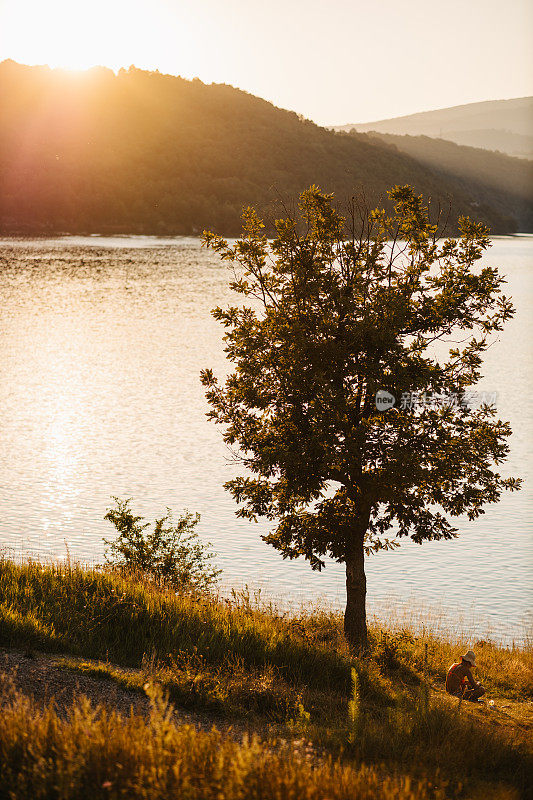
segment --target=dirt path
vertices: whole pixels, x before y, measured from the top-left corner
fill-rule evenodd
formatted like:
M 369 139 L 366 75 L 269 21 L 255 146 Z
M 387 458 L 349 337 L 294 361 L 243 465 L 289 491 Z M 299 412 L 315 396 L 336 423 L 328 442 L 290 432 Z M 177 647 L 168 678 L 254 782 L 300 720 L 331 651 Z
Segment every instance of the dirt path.
M 32 698 L 40 705 L 46 705 L 53 698 L 59 712 L 65 711 L 77 695 L 82 694 L 89 698 L 93 704 L 101 704 L 124 715 L 137 714 L 148 715 L 150 706 L 148 697 L 139 691 L 127 689 L 111 679 L 93 677 L 68 668 L 64 663 L 66 656 L 34 652 L 30 654 L 16 650 L 8 650 L 0 648 L 0 671 L 12 679 L 16 689 Z M 191 712 L 174 705 L 175 720 L 179 724 L 190 724 L 199 729 L 209 730 L 214 726 L 240 740 L 244 734 L 259 733 L 256 726 L 239 721 L 233 724 L 208 713 Z M 87 659 L 76 659 L 69 656 L 68 662 L 80 662 L 97 666 L 98 662 Z
M 0 648 L 0 672 L 10 676 L 17 690 L 33 698 L 40 705 L 45 705 L 53 698 L 60 713 L 68 708 L 76 696 L 81 694 L 87 696 L 94 705 L 101 704 L 124 715 L 137 714 L 148 715 L 150 707 L 148 698 L 143 692 L 123 686 L 110 677 L 98 677 L 71 669 L 64 663 L 98 666 L 100 662 L 63 655 L 53 655 L 36 652 L 28 653 L 18 650 L 8 650 Z M 516 738 L 531 743 L 533 732 L 533 703 L 514 701 L 493 696 L 494 706 L 488 700 L 476 704 L 462 702 L 462 713 L 470 715 L 482 724 L 492 727 L 510 729 Z M 263 738 L 268 732 L 259 722 L 239 720 L 231 722 L 206 711 L 198 712 L 184 709 L 173 704 L 176 724 L 190 724 L 199 729 L 210 730 L 213 726 L 239 740 L 246 734 L 257 734 Z M 431 685 L 432 694 L 455 706 L 459 701 L 448 696 L 440 686 Z M 124 670 L 124 675 L 135 670 Z M 122 671 L 114 665 L 114 671 Z

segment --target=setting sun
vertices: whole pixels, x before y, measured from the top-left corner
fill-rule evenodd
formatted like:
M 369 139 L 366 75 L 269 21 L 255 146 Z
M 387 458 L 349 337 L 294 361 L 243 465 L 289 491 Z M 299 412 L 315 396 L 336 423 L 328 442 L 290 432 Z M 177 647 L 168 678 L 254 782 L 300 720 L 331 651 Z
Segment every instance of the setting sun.
M 389 0 L 371 4 L 358 0 L 290 0 L 270 0 L 269 5 L 252 0 L 97 0 L 91 3 L 80 0 L 0 0 L 0 57 L 31 65 L 44 64 L 76 71 L 99 65 L 116 70 L 130 66 L 191 78 L 197 77 L 206 83 L 227 83 L 266 99 L 283 108 L 293 110 L 322 125 L 368 121 L 492 98 L 520 97 L 529 94 L 532 61 L 528 35 L 532 17 L 526 0 L 510 0 L 505 4 L 449 0 L 444 14 L 440 5 L 422 0 L 411 0 L 404 4 Z
M 171 48 L 179 52 L 185 71 L 189 69 L 190 45 L 191 39 L 185 16 L 175 4 L 170 8 L 164 3 L 159 4 L 154 14 L 154 4 L 141 0 L 117 0 L 110 2 L 95 0 L 89 4 L 59 0 L 43 3 L 33 0 L 23 0 L 17 4 L 11 3 L 4 12 L 3 28 L 8 34 L 10 49 L 18 60 L 27 63 L 41 63 L 70 70 L 83 70 L 99 64 L 115 69 L 134 63 L 156 65 L 159 54 Z

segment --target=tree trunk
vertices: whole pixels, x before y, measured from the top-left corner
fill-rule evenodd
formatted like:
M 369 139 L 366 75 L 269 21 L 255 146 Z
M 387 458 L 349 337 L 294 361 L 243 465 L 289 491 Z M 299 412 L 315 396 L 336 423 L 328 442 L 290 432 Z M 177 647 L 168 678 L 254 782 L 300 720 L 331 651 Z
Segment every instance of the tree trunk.
M 356 537 L 352 544 L 351 550 L 346 560 L 346 594 L 347 598 L 344 619 L 344 632 L 349 645 L 358 651 L 366 647 L 367 641 L 366 608 L 366 578 L 364 564 L 364 534 Z

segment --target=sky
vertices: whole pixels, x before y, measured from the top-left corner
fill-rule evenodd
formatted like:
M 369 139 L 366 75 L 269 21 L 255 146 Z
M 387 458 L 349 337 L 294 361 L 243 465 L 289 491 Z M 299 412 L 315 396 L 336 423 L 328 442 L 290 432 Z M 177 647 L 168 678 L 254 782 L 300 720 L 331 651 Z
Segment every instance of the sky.
M 533 4 L 528 0 L 379 0 L 139 0 L 0 0 L 0 60 L 11 58 L 22 63 L 81 70 L 99 64 L 115 69 L 131 65 L 209 82 L 231 84 L 324 125 L 363 122 L 478 101 L 533 95 Z

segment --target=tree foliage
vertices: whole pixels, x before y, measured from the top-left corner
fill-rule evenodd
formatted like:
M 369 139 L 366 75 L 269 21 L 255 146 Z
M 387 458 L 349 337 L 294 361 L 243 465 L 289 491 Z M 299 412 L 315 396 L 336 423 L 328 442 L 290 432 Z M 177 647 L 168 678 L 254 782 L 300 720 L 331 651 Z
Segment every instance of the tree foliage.
M 454 538 L 458 532 L 449 519 L 464 514 L 473 520 L 506 489 L 517 489 L 520 482 L 492 469 L 507 457 L 510 425 L 497 418 L 495 406 L 483 404 L 477 409 L 466 402 L 467 390 L 480 379 L 483 354 L 493 333 L 499 332 L 513 313 L 512 302 L 501 293 L 504 279 L 494 267 L 477 268 L 477 263 L 490 244 L 485 227 L 464 217 L 459 220 L 460 238 L 441 239 L 422 199 L 408 186 L 397 186 L 389 192 L 394 213 L 369 209 L 355 197 L 343 217 L 333 206 L 332 197 L 314 186 L 301 195 L 297 211 L 276 222 L 277 237 L 269 243 L 257 212 L 248 208 L 243 218 L 243 236 L 233 244 L 208 232 L 204 242 L 234 266 L 232 288 L 249 302 L 212 311 L 225 328 L 225 352 L 236 368 L 222 386 L 209 368 L 201 372 L 213 421 L 224 425 L 224 441 L 236 449 L 249 473 L 225 484 L 239 505 L 238 515 L 255 521 L 261 515 L 277 524 L 264 539 L 288 558 L 305 557 L 314 569 L 322 569 L 327 555 L 347 565 L 346 635 L 355 644 L 366 638 L 364 554 L 395 546 L 400 538 L 409 536 L 415 542 Z M 432 401 L 403 408 L 399 398 L 423 392 Z M 376 394 L 386 390 L 399 401 L 385 410 L 376 407 Z

